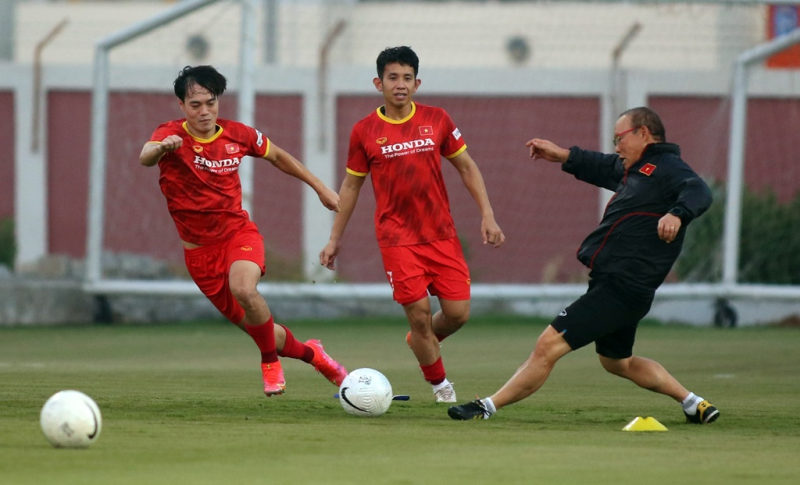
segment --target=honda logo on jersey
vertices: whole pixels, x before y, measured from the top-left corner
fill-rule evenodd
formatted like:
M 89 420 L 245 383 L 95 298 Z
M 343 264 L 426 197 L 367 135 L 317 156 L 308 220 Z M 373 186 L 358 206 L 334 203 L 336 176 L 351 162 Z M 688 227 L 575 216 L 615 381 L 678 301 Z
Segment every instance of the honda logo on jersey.
M 399 143 L 394 144 L 381 147 L 381 154 L 390 154 L 407 150 L 428 146 L 436 146 L 433 140 L 429 138 L 425 139 L 419 139 L 407 142 Z
M 208 171 L 214 173 L 221 173 L 237 171 L 241 160 L 237 157 L 228 159 L 218 160 L 209 160 L 201 156 L 197 155 L 194 160 L 195 168 Z

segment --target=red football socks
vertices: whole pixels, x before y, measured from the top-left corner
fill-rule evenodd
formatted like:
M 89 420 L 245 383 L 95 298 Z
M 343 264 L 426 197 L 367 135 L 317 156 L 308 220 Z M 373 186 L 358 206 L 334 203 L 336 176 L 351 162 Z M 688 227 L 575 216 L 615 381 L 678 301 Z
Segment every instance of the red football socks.
M 278 361 L 278 356 L 274 334 L 274 325 L 273 318 L 271 317 L 266 323 L 259 325 L 253 325 L 245 324 L 245 328 L 248 334 L 253 338 L 261 353 L 262 363 L 272 363 Z
M 314 352 L 312 348 L 296 340 L 290 330 L 285 326 L 278 324 L 286 331 L 286 337 L 284 347 L 278 353 L 279 356 L 292 358 L 301 360 L 307 363 L 311 363 L 314 356 Z
M 423 375 L 426 381 L 433 385 L 439 384 L 445 380 L 446 376 L 445 370 L 443 364 L 441 357 L 435 362 L 429 365 L 420 365 Z

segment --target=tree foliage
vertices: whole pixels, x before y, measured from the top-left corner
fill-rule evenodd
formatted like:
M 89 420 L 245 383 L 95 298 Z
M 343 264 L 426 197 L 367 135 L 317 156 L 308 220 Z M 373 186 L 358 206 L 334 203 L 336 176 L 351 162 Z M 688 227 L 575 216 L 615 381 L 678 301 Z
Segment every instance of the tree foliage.
M 0 219 L 0 265 L 5 265 L 10 269 L 14 269 L 14 264 L 16 253 L 16 246 L 14 234 L 14 221 L 9 218 Z
M 781 203 L 771 189 L 756 193 L 745 187 L 743 199 L 740 246 L 739 250 L 738 281 L 742 283 L 781 284 L 800 285 L 800 192 L 791 200 Z M 680 280 L 690 282 L 719 282 L 722 275 L 722 244 L 726 193 L 723 185 L 715 184 L 712 188 L 714 203 L 709 211 L 689 226 L 682 255 L 676 263 L 675 270 Z

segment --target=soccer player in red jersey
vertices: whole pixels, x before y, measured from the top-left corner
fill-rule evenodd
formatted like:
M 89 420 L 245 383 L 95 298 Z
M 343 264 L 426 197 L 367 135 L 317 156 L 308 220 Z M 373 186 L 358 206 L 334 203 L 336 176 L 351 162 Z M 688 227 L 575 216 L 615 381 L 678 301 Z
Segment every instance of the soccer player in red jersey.
M 285 379 L 279 356 L 299 359 L 311 364 L 337 387 L 347 374 L 345 368 L 326 354 L 319 340 L 297 341 L 289 329 L 275 323 L 265 299 L 257 292 L 257 283 L 266 270 L 263 238 L 241 205 L 242 197 L 238 168 L 244 156 L 263 157 L 283 172 L 304 182 L 314 189 L 325 207 L 336 212 L 339 208 L 339 195 L 326 186 L 294 157 L 274 144 L 258 130 L 237 122 L 218 118 L 219 97 L 226 89 L 226 78 L 211 66 L 186 66 L 174 82 L 174 91 L 186 118 L 160 124 L 140 153 L 140 163 L 148 167 L 158 164 L 160 171 L 159 183 L 184 248 L 185 261 L 190 274 L 200 289 L 226 318 L 250 335 L 260 350 L 265 395 L 281 395 L 285 389 Z
M 320 263 L 332 270 L 341 244 L 341 240 L 367 174 L 371 175 L 377 205 L 375 215 L 376 232 L 387 278 L 393 290 L 393 299 L 403 306 L 411 329 L 406 339 L 418 361 L 424 377 L 433 386 L 436 402 L 457 402 L 453 384 L 447 380 L 438 343 L 458 330 L 467 322 L 470 308 L 470 276 L 455 229 L 441 167 L 441 156 L 447 158 L 459 173 L 466 187 L 477 203 L 482 216 L 481 229 L 484 243 L 499 247 L 506 239 L 495 220 L 481 173 L 467 151 L 463 137 L 445 110 L 412 102 L 421 81 L 417 78 L 419 59 L 412 49 L 404 46 L 384 49 L 377 58 L 377 76 L 372 83 L 382 93 L 386 104 L 355 124 L 351 133 L 346 174 L 340 190 L 340 210 L 336 216 L 329 241 L 320 254 Z M 432 315 L 429 293 L 438 297 L 442 309 Z

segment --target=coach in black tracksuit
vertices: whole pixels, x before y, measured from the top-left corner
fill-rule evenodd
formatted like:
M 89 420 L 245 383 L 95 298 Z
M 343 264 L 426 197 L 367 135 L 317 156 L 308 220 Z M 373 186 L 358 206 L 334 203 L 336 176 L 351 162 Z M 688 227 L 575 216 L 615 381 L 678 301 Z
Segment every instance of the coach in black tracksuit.
M 595 341 L 599 355 L 621 360 L 631 356 L 637 323 L 648 313 L 656 290 L 663 282 L 680 253 L 687 224 L 707 210 L 712 202 L 710 190 L 703 180 L 681 159 L 679 146 L 663 141 L 665 136 L 661 127 L 661 135 L 649 143 L 643 143 L 634 131 L 623 132 L 614 139 L 619 155 L 609 155 L 572 147 L 561 169 L 581 180 L 615 192 L 606 209 L 601 224 L 582 242 L 577 258 L 591 270 L 589 289 L 586 295 L 565 310 L 552 324 L 555 329 L 564 333 L 563 337 L 573 350 Z M 642 147 L 639 157 L 623 156 L 625 138 L 634 144 L 637 140 Z M 638 129 L 642 137 L 647 126 Z
M 496 410 L 530 396 L 544 383 L 556 362 L 566 354 L 594 341 L 603 368 L 614 374 L 629 379 L 641 387 L 670 396 L 681 404 L 689 422 L 710 423 L 720 415 L 716 408 L 684 387 L 657 362 L 633 355 L 632 351 L 638 323 L 649 311 L 656 290 L 663 282 L 680 252 L 687 224 L 705 212 L 713 202 L 707 185 L 680 157 L 680 147 L 666 142 L 665 130 L 659 116 L 648 108 L 636 108 L 622 113 L 615 125 L 615 156 L 575 148 L 563 149 L 547 140 L 533 139 L 528 142 L 532 157 L 563 164 L 561 169 L 581 180 L 616 192 L 606 208 L 601 224 L 582 242 L 577 258 L 591 270 L 589 287 L 586 293 L 560 313 L 540 336 L 532 354 L 509 381 L 491 397 L 449 409 L 449 415 L 455 419 L 489 418 Z
M 640 159 L 626 169 L 620 156 L 604 154 L 572 147 L 562 170 L 573 175 L 578 179 L 616 192 L 606 208 L 601 224 L 582 242 L 577 258 L 592 271 L 592 277 L 612 274 L 644 292 L 653 293 L 665 279 L 681 250 L 687 224 L 707 210 L 711 203 L 711 194 L 707 185 L 680 157 L 680 148 L 674 144 L 663 142 L 646 145 Z M 658 231 L 659 220 L 667 213 L 677 216 L 675 236 L 669 239 Z

